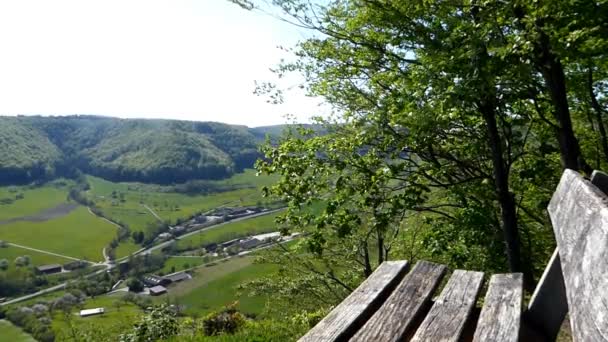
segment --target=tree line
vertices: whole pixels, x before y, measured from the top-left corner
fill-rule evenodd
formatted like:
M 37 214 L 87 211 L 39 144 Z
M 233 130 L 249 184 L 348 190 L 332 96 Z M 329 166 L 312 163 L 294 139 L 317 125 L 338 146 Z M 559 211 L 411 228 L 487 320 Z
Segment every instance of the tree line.
M 280 181 L 266 192 L 288 202 L 288 212 L 278 221 L 288 229 L 314 228 L 298 253 L 283 253 L 267 260 L 281 260 L 291 281 L 259 282 L 256 286 L 278 292 L 299 286 L 312 309 L 320 302 L 329 305 L 341 299 L 379 264 L 390 258 L 429 258 L 455 267 L 495 272 L 523 272 L 527 289 L 532 289 L 555 244 L 545 208 L 565 167 L 585 173 L 608 166 L 608 141 L 606 135 L 607 90 L 608 4 L 604 2 L 562 1 L 416 1 L 364 0 L 329 1 L 322 4 L 296 0 L 272 1 L 283 14 L 283 19 L 314 33 L 294 47 L 295 61 L 285 62 L 275 69 L 279 76 L 296 71 L 305 77 L 304 87 L 310 95 L 322 97 L 335 110 L 332 116 L 317 119 L 327 128 L 327 135 L 320 136 L 305 126 L 264 147 L 265 159 L 257 163 L 260 171 L 281 176 Z M 248 10 L 257 10 L 262 2 L 233 0 Z M 275 87 L 263 85 L 259 90 L 273 96 Z M 312 203 L 319 209 L 311 213 Z

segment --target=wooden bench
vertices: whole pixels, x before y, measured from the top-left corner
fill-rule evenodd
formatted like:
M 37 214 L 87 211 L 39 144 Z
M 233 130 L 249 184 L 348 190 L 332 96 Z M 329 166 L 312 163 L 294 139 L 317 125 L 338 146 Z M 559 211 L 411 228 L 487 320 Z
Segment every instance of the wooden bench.
M 384 263 L 350 295 L 303 337 L 299 341 L 517 341 L 521 340 L 540 341 L 554 341 L 568 311 L 573 341 L 608 341 L 608 195 L 608 175 L 595 171 L 590 182 L 574 171 L 566 169 L 548 207 L 557 243 L 557 247 L 527 307 L 523 308 L 523 280 L 521 274 L 496 274 L 491 276 L 481 309 L 475 308 L 483 284 L 484 273 L 462 270 L 454 270 L 440 292 L 436 293 L 448 270 L 444 265 L 419 260 L 412 268 L 407 261 L 389 261 Z

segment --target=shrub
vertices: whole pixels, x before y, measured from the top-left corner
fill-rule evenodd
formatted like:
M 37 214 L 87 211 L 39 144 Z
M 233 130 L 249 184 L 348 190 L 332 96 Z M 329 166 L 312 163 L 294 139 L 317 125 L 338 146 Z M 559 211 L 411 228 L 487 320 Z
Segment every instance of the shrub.
M 178 334 L 179 330 L 179 324 L 174 312 L 165 305 L 160 305 L 162 306 L 155 307 L 148 313 L 141 318 L 140 321 L 135 324 L 131 332 L 120 336 L 120 342 L 133 342 L 156 341 L 170 338 Z
M 236 303 L 235 303 L 218 312 L 212 313 L 206 316 L 203 320 L 203 327 L 205 335 L 210 336 L 218 335 L 224 333 L 233 334 L 245 324 L 246 320 L 245 316 L 240 313 L 236 308 Z

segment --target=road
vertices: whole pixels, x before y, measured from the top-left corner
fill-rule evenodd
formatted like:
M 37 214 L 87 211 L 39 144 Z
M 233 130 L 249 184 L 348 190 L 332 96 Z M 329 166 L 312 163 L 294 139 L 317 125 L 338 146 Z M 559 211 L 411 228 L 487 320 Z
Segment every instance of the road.
M 176 238 L 159 244 L 142 251 L 140 254 L 148 254 L 155 250 L 164 248 L 169 245 L 175 241 L 200 233 L 207 230 L 215 229 L 227 224 L 241 221 L 271 214 L 282 210 L 285 208 L 276 209 L 254 214 L 245 216 L 232 220 L 216 224 L 209 226 L 187 233 Z
M 12 304 L 31 299 L 41 295 L 53 292 L 65 288 L 69 282 L 66 282 L 41 290 L 37 292 L 20 297 L 16 298 L 0 303 L 0 306 L 3 306 Z M 100 274 L 110 269 L 115 266 L 101 264 L 95 264 L 98 265 L 102 265 L 108 267 L 86 275 L 84 278 L 89 278 Z
M 216 224 L 185 234 L 176 239 L 176 240 L 196 234 L 206 230 L 214 229 L 222 226 L 226 224 L 271 214 L 282 210 L 285 208 L 281 208 L 250 215 L 244 216 L 240 218 L 229 221 Z M 30 294 L 0 303 L 0 306 L 2 306 L 20 302 L 48 293 L 63 289 L 70 282 L 66 282 L 61 284 Z M 94 264 L 94 265 L 105 266 L 105 268 L 89 274 L 84 277 L 89 278 L 107 271 L 113 269 L 116 265 L 118 263 L 129 258 L 129 256 L 117 260 L 113 263 L 107 262 Z M 175 240 L 170 240 L 154 246 L 137 251 L 132 255 L 149 254 L 153 251 L 167 246 Z M 9 243 L 11 245 L 53 255 L 64 257 L 75 260 L 80 260 L 74 258 L 40 250 L 38 250 L 27 247 Z M 105 248 L 104 250 L 104 256 L 105 254 Z

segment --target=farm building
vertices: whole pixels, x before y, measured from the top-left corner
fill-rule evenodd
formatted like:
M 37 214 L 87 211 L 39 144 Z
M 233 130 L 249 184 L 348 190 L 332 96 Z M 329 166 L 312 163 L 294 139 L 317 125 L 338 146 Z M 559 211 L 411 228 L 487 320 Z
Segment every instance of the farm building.
M 178 282 L 191 279 L 192 277 L 188 273 L 184 272 L 179 272 L 169 275 L 165 276 L 164 279 L 166 279 L 174 283 L 177 282 Z
M 82 268 L 85 268 L 88 264 L 87 262 L 83 261 L 73 261 L 71 262 L 66 263 L 63 265 L 63 269 L 68 270 L 74 270 Z
M 41 274 L 49 274 L 58 273 L 62 271 L 62 266 L 58 264 L 48 264 L 50 265 L 45 265 L 37 266 L 35 269 L 36 273 Z
M 164 287 L 159 285 L 157 286 L 156 286 L 149 288 L 149 294 L 152 296 L 156 296 L 161 295 L 167 293 L 167 289 Z
M 103 308 L 95 308 L 93 309 L 89 309 L 81 310 L 80 313 L 80 317 L 85 317 L 90 316 L 103 314 L 105 313 L 105 309 Z
M 157 238 L 161 240 L 165 239 L 169 239 L 173 237 L 174 236 L 170 233 L 162 233 L 160 234 L 159 234 Z
M 166 286 L 171 283 L 171 281 L 165 278 L 155 275 L 147 275 L 142 278 L 142 281 L 146 286 L 151 287 L 160 285 L 161 286 Z
M 254 248 L 263 243 L 264 242 L 254 237 L 245 239 L 239 241 L 239 247 L 243 249 L 249 249 Z

